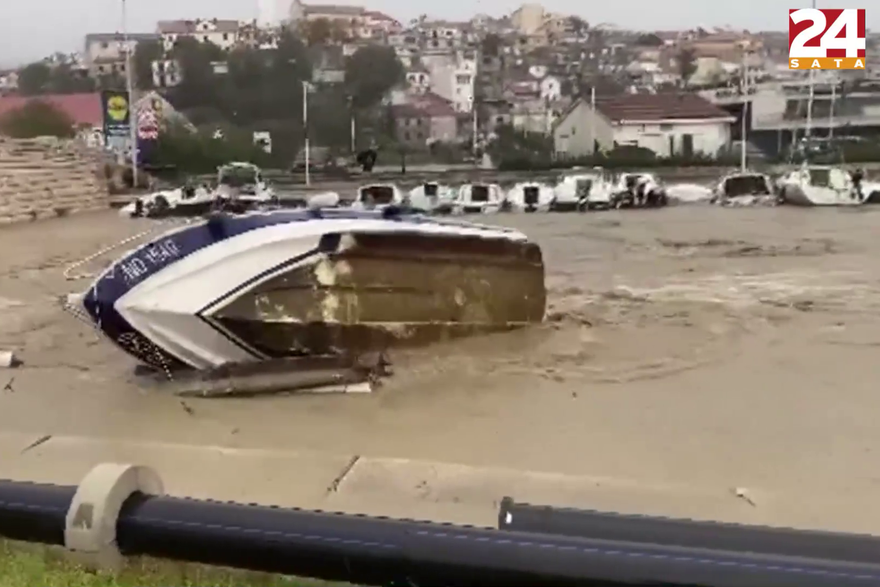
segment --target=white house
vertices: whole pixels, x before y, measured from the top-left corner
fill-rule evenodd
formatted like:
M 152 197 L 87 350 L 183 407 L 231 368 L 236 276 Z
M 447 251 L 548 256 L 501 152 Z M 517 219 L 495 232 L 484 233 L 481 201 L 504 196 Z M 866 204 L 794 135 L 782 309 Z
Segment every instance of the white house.
M 558 100 L 562 97 L 562 85 L 560 79 L 554 76 L 549 75 L 540 80 L 540 94 L 542 99 L 548 102 L 554 102 Z
M 700 154 L 713 156 L 729 146 L 731 139 L 731 125 L 737 119 L 697 94 L 672 92 L 653 94 L 626 94 L 597 98 L 593 109 L 589 100 L 577 99 L 555 122 L 552 129 L 556 154 L 560 157 L 580 157 L 592 154 L 595 148 L 610 150 L 617 146 L 636 146 L 652 150 L 659 156 Z
M 114 73 L 125 73 L 125 60 L 127 51 L 134 52 L 136 47 L 139 42 L 158 40 L 158 35 L 140 33 L 124 35 L 120 33 L 93 33 L 85 36 L 84 59 L 84 65 L 92 76 L 99 76 Z
M 241 23 L 235 20 L 223 20 L 214 18 L 210 19 L 159 21 L 157 25 L 157 32 L 161 37 L 165 51 L 171 51 L 178 39 L 187 37 L 196 39 L 201 42 L 209 42 L 223 49 L 228 50 L 235 46 L 238 40 L 238 35 Z
M 406 72 L 406 80 L 408 88 L 414 92 L 423 93 L 427 92 L 431 85 L 431 75 L 427 70 L 421 67 L 416 67 Z

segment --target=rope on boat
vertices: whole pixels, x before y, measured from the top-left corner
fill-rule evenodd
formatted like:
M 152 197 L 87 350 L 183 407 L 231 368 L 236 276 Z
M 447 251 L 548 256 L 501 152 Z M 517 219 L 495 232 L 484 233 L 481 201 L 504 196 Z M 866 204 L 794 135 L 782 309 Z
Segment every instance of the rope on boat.
M 71 274 L 74 270 L 123 246 L 129 243 L 143 238 L 161 230 L 166 230 L 168 222 L 159 221 L 157 226 L 126 238 L 113 244 L 109 245 L 86 257 L 72 263 L 67 266 L 63 273 L 65 280 L 72 281 L 83 279 L 92 278 L 96 275 L 94 272 L 86 272 Z

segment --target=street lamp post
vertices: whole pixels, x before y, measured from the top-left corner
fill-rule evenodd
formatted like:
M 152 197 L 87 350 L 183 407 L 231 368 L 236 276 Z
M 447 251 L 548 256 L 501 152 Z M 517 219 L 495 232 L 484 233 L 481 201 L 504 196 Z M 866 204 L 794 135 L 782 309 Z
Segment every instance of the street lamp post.
M 127 21 L 126 0 L 121 0 L 122 15 L 122 26 L 123 42 L 125 53 L 125 72 L 128 107 L 129 127 L 130 157 L 132 172 L 132 187 L 136 189 L 138 185 L 138 170 L 137 159 L 138 152 L 136 122 L 136 117 L 133 110 L 134 106 L 133 77 L 131 53 L 132 53 L 127 28 Z
M 308 129 L 308 96 L 310 85 L 308 81 L 303 80 L 302 85 L 303 97 L 302 95 L 303 107 L 302 120 L 304 136 L 304 149 L 305 171 L 305 182 L 308 187 L 310 184 L 310 147 Z

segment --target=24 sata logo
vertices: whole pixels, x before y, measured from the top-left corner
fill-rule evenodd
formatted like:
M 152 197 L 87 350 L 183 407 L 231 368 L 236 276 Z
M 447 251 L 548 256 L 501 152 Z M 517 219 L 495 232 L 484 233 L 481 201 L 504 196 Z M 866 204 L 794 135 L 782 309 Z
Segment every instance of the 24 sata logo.
M 825 9 L 806 8 L 789 10 L 789 69 L 865 69 L 866 31 L 865 9 Z

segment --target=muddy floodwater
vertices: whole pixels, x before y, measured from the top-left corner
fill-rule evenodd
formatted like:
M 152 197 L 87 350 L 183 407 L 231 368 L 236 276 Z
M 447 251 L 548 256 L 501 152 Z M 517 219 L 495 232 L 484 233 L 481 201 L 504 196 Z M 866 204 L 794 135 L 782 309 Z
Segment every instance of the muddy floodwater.
M 88 280 L 68 281 L 61 275 L 66 265 L 152 225 L 147 221 L 120 220 L 112 212 L 0 228 L 0 348 L 17 348 L 26 366 L 0 373 L 0 387 L 14 374 L 13 391 L 0 392 L 0 431 L 55 435 L 73 435 L 249 447 L 292 448 L 627 479 L 730 490 L 742 486 L 782 501 L 818 495 L 811 508 L 833 507 L 880 530 L 880 515 L 874 511 L 880 476 L 880 209 L 718 209 L 706 206 L 681 206 L 658 210 L 579 214 L 500 216 L 488 220 L 520 228 L 543 246 L 550 303 L 547 323 L 526 331 L 485 337 L 395 356 L 396 375 L 376 394 L 186 401 L 137 385 L 132 378 L 133 362 L 82 324 L 60 311 L 55 297 L 87 286 Z

